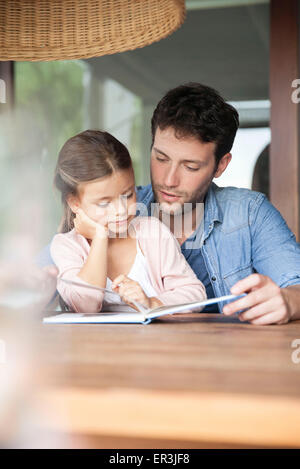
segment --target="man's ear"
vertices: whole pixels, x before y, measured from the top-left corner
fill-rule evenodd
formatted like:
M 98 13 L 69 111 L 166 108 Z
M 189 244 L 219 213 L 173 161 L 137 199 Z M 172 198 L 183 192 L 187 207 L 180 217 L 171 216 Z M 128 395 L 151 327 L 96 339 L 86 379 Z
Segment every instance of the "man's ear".
M 72 211 L 73 213 L 77 213 L 78 208 L 80 208 L 80 203 L 77 197 L 78 196 L 72 195 L 68 195 L 66 199 L 66 201 L 68 205 Z
M 218 164 L 218 166 L 214 176 L 214 178 L 217 178 L 221 176 L 226 169 L 232 158 L 232 154 L 231 153 L 227 153 L 221 158 Z

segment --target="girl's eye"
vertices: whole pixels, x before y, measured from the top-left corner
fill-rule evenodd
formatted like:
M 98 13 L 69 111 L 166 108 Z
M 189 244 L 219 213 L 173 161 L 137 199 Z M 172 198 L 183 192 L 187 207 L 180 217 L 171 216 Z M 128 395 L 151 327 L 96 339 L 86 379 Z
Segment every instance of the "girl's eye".
M 132 197 L 133 196 L 133 192 L 130 193 L 122 196 L 122 197 L 127 198 L 127 199 Z
M 102 202 L 97 204 L 98 207 L 104 208 L 108 206 L 110 202 Z M 133 197 L 133 192 L 132 192 L 128 194 L 121 195 L 122 198 L 128 199 Z
M 103 203 L 98 203 L 97 205 L 102 208 L 104 208 L 108 206 L 109 204 L 109 202 L 101 202 Z
M 121 198 L 124 199 L 128 199 L 132 197 L 133 196 L 133 192 L 130 192 L 132 193 L 126 194 L 121 195 Z

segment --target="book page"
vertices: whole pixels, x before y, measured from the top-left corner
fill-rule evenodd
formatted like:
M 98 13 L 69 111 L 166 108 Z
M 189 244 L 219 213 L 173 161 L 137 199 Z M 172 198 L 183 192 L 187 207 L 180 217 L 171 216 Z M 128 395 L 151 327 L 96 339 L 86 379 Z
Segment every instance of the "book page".
M 66 324 L 85 324 L 91 323 L 95 324 L 100 323 L 106 324 L 115 323 L 140 323 L 140 324 L 148 322 L 142 314 L 138 312 L 129 313 L 123 312 L 113 312 L 109 313 L 108 312 L 104 313 L 91 314 L 77 313 L 65 313 L 47 317 L 43 319 L 43 322 L 47 324 L 59 324 L 57 323 Z

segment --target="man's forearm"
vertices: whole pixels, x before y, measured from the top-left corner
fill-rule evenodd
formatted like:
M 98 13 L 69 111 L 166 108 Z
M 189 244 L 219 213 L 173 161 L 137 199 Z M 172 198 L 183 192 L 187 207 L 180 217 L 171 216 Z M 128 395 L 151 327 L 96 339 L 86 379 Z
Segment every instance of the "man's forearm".
M 290 317 L 290 320 L 300 320 L 300 285 L 293 285 L 281 289 L 288 308 Z

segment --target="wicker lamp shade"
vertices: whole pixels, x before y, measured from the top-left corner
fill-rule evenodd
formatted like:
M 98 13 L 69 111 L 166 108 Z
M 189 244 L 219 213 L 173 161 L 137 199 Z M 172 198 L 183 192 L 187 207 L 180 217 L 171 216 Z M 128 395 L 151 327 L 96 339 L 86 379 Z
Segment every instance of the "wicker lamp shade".
M 88 58 L 130 50 L 148 45 L 165 37 L 172 33 L 183 23 L 185 16 L 185 0 L 12 0 L 0 0 L 0 60 L 31 61 L 43 61 Z

